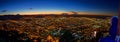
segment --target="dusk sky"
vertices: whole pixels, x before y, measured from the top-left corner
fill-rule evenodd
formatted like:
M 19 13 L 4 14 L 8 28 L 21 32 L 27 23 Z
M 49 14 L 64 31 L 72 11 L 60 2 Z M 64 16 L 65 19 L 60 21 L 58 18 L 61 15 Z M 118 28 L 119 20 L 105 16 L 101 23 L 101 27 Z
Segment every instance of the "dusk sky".
M 0 14 L 18 14 L 16 13 L 23 14 L 59 14 L 71 11 L 78 12 L 80 14 L 109 14 L 107 15 L 111 14 L 114 15 L 118 15 L 118 8 L 119 4 L 118 6 L 119 3 L 118 2 L 120 1 L 116 0 L 0 0 Z

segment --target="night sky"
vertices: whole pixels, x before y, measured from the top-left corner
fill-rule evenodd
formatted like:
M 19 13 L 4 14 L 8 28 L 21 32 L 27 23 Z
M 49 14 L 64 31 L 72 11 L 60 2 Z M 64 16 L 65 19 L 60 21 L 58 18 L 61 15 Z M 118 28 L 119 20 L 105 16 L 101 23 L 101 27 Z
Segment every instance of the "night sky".
M 120 1 L 116 0 L 0 0 L 0 14 L 18 14 L 16 13 L 23 14 L 61 14 L 62 13 L 71 11 L 78 12 L 81 14 L 93 14 L 91 13 L 96 14 L 107 14 L 118 15 L 118 8 L 119 4 L 118 6 L 119 3 L 118 2 Z

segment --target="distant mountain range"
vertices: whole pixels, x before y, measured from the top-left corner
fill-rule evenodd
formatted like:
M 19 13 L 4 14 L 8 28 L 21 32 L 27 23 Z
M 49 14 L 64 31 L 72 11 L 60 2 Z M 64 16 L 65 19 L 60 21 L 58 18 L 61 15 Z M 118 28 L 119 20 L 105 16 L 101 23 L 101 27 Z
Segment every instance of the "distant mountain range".
M 70 14 L 72 15 L 66 14 L 40 14 L 36 15 L 38 14 L 34 15 L 22 15 L 16 14 L 18 15 L 0 15 L 0 20 L 9 20 L 10 19 L 17 20 L 23 17 L 30 17 L 41 18 L 49 16 L 58 17 L 64 16 L 65 17 L 84 17 L 97 18 L 101 18 L 112 17 L 112 15 L 101 15 L 91 14 L 93 15 L 86 14 L 88 15 L 84 14 L 86 15 L 82 14 L 81 15 L 79 14 Z

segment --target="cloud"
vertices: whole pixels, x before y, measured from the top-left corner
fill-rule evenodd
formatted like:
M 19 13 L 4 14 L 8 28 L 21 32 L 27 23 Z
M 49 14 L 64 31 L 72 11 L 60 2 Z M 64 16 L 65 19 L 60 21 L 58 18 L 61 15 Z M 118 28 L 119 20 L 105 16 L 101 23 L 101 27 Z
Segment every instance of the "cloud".
M 3 10 L 0 12 L 7 12 L 9 10 Z
M 32 10 L 34 8 L 29 8 L 29 10 Z

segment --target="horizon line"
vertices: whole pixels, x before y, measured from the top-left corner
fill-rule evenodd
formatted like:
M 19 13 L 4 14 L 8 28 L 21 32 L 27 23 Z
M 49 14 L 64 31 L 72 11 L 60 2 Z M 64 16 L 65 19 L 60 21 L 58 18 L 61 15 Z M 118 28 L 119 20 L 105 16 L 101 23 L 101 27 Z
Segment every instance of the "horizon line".
M 17 13 L 19 14 L 0 14 L 1 15 L 64 15 L 62 14 L 21 14 Z M 67 15 L 102 15 L 113 16 L 117 16 L 119 15 L 107 14 L 64 14 Z

